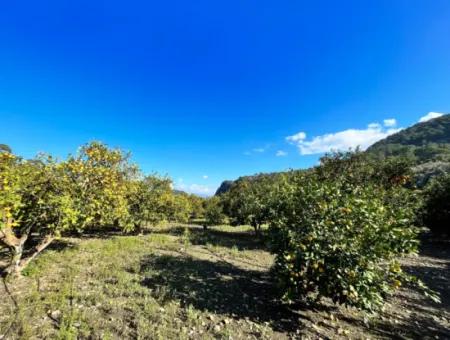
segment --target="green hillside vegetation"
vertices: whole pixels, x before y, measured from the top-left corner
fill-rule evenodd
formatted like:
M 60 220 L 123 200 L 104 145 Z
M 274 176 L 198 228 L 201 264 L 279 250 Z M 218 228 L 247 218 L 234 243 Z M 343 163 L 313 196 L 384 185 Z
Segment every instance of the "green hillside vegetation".
M 419 123 L 390 136 L 376 143 L 368 148 L 367 152 L 382 158 L 393 157 L 404 157 L 409 159 L 416 164 L 422 164 L 428 162 L 442 161 L 446 162 L 450 161 L 450 115 L 444 115 L 444 116 L 432 119 L 423 123 Z

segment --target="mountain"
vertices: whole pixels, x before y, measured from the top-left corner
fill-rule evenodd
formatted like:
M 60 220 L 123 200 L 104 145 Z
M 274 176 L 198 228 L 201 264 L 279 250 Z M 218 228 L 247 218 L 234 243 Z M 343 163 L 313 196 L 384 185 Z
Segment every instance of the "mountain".
M 392 157 L 405 157 L 409 159 L 414 166 L 413 169 L 418 187 L 422 187 L 427 184 L 430 179 L 445 173 L 450 173 L 450 113 L 446 115 L 413 125 L 377 142 L 368 148 L 366 152 L 369 154 L 382 159 Z M 227 192 L 235 182 L 228 180 L 223 182 L 216 192 L 217 195 Z M 275 173 L 270 174 L 260 174 L 252 176 L 243 176 L 238 179 L 247 179 L 251 180 L 263 175 L 274 175 Z
M 367 149 L 367 153 L 383 158 L 395 156 L 400 156 L 409 158 L 415 164 L 423 164 L 429 162 L 450 162 L 450 114 L 449 114 L 424 122 L 416 124 L 410 127 L 377 142 Z
M 235 182 L 246 180 L 252 181 L 260 177 L 261 176 L 270 176 L 276 173 L 269 173 L 265 174 L 259 174 L 247 176 L 242 176 L 235 180 L 224 180 L 216 191 L 215 196 L 220 195 L 225 193 L 229 191 Z
M 235 181 L 230 180 L 226 180 L 224 181 L 223 181 L 217 190 L 216 189 L 215 195 L 220 195 L 227 192 L 231 187 L 234 182 Z

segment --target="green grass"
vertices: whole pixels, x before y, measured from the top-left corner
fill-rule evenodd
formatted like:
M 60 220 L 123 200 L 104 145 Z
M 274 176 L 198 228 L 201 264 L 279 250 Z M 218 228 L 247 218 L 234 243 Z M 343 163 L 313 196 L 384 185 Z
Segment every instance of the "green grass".
M 360 312 L 336 307 L 326 303 L 321 306 L 286 306 L 279 302 L 275 286 L 268 273 L 274 260 L 263 241 L 255 237 L 251 228 L 220 226 L 205 231 L 199 226 L 172 226 L 153 229 L 151 233 L 143 236 L 106 236 L 102 238 L 64 238 L 55 243 L 28 267 L 23 278 L 7 284 L 8 291 L 0 285 L 0 338 L 10 339 L 248 339 L 331 338 L 388 338 L 408 331 L 427 332 L 426 328 L 406 320 L 394 325 L 389 323 L 393 320 L 408 315 L 403 308 L 391 303 L 385 322 L 378 320 L 366 325 Z M 428 306 L 436 316 L 443 315 L 437 306 Z M 414 308 L 418 308 L 417 296 L 413 295 Z M 398 300 L 408 302 L 408 296 Z
M 237 301 L 222 300 L 233 295 L 225 276 L 230 277 L 239 270 L 223 261 L 227 254 L 236 254 L 236 248 L 229 248 L 227 244 L 232 240 L 219 241 L 220 235 L 228 230 L 234 233 L 247 233 L 247 228 L 232 229 L 223 226 L 205 233 L 199 228 L 173 227 L 160 228 L 145 236 L 119 236 L 103 239 L 62 239 L 53 248 L 45 252 L 27 269 L 15 295 L 18 305 L 18 311 L 10 310 L 11 315 L 0 319 L 1 333 L 10 328 L 9 335 L 13 338 L 42 338 L 46 337 L 62 339 L 91 338 L 97 339 L 114 338 L 156 339 L 223 338 L 248 334 L 267 335 L 274 334 L 268 326 L 243 326 L 230 320 L 234 317 L 231 312 Z M 250 247 L 249 253 L 257 255 L 268 269 L 272 259 L 268 253 L 256 247 L 258 240 L 241 247 Z M 239 275 L 252 275 L 243 272 Z M 243 243 L 249 242 L 245 237 Z

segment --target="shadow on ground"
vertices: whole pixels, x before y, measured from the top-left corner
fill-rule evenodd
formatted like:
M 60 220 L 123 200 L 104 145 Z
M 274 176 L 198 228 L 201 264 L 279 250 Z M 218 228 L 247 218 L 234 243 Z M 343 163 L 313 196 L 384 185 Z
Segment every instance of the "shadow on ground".
M 421 259 L 424 259 L 424 261 L 404 267 L 406 271 L 420 278 L 429 287 L 440 294 L 443 308 L 450 312 L 450 240 L 439 240 L 432 238 L 428 235 L 425 235 L 422 240 L 420 251 Z
M 268 322 L 275 331 L 289 332 L 301 328 L 302 323 L 299 314 L 291 310 L 278 302 L 274 287 L 268 280 L 267 273 L 240 269 L 225 262 L 214 262 L 196 259 L 190 257 L 165 255 L 159 256 L 152 255 L 145 258 L 141 265 L 141 271 L 145 276 L 142 284 L 152 289 L 156 298 L 167 302 L 171 300 L 181 301 L 182 306 L 192 305 L 196 309 L 213 313 L 227 315 L 236 319 L 248 319 L 256 323 Z
M 205 245 L 209 244 L 211 245 L 232 248 L 234 247 L 241 251 L 244 250 L 253 250 L 268 249 L 264 241 L 265 239 L 264 235 L 258 237 L 251 231 L 223 231 L 211 228 L 204 230 L 200 227 L 195 227 L 191 226 L 189 227 L 178 226 L 173 228 L 152 232 L 155 233 L 168 234 L 176 236 L 181 236 L 185 234 L 186 228 L 188 228 L 188 235 L 190 243 L 194 245 Z
M 378 326 L 374 333 L 379 335 L 388 337 L 397 336 L 416 339 L 450 339 L 450 242 L 441 240 L 432 239 L 429 235 L 425 235 L 422 240 L 420 251 L 420 257 L 416 258 L 412 261 L 407 261 L 403 267 L 405 271 L 416 276 L 420 279 L 430 288 L 439 294 L 441 299 L 441 303 L 436 303 L 423 297 L 418 289 L 414 287 L 409 287 L 408 291 L 402 291 L 398 297 L 398 305 L 403 308 L 394 311 L 390 310 L 384 313 L 384 318 L 378 322 Z M 397 323 L 393 323 L 394 315 L 405 317 Z
M 350 313 L 344 308 L 339 308 L 328 303 L 318 306 L 297 306 L 290 308 L 280 303 L 274 286 L 269 279 L 267 272 L 245 270 L 223 261 L 216 262 L 184 256 L 161 255 L 146 256 L 141 263 L 141 272 L 144 276 L 143 285 L 153 290 L 155 298 L 165 301 L 177 300 L 184 306 L 191 305 L 197 309 L 208 312 L 227 315 L 237 319 L 248 319 L 258 323 L 268 322 L 274 331 L 291 332 L 306 327 L 307 321 L 320 325 L 322 312 L 331 312 L 348 326 L 352 333 L 372 335 L 377 338 L 402 339 L 450 339 L 449 323 L 450 319 L 450 249 L 447 243 L 426 241 L 422 245 L 421 257 L 408 260 L 404 265 L 405 270 L 419 277 L 431 288 L 440 293 L 442 302 L 438 304 L 426 299 L 413 287 L 404 288 L 395 297 L 389 307 L 370 323 L 369 327 L 365 324 L 363 315 L 359 313 Z M 221 241 L 221 245 L 230 243 L 241 242 L 239 246 L 244 247 L 252 244 L 251 234 L 239 233 L 232 235 L 218 231 L 209 231 L 205 234 L 202 230 L 192 231 L 193 240 L 202 245 L 209 232 L 216 238 L 229 236 L 229 240 Z M 335 334 L 333 329 L 329 329 L 325 337 Z M 183 232 L 185 228 L 180 228 L 176 232 Z

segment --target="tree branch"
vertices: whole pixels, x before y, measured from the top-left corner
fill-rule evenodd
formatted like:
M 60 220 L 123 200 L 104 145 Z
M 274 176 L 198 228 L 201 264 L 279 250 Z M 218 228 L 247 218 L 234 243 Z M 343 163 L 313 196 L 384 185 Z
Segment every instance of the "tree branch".
M 50 245 L 51 242 L 55 239 L 55 235 L 46 235 L 39 244 L 35 247 L 35 252 L 34 250 L 33 254 L 26 258 L 21 260 L 19 266 L 18 271 L 20 272 L 34 259 L 46 248 Z

